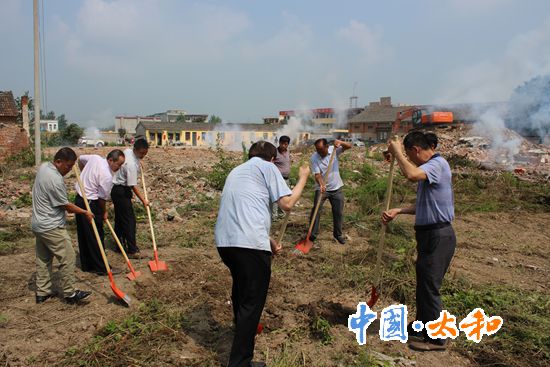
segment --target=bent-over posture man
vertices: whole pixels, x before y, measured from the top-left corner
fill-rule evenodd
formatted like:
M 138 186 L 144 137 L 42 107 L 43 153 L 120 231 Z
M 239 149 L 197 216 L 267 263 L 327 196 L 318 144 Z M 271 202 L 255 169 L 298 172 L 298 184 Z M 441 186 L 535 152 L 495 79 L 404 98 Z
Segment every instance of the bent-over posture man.
M 104 242 L 104 236 L 103 223 L 108 217 L 106 207 L 106 203 L 110 198 L 110 194 L 113 184 L 113 174 L 120 169 L 125 160 L 123 152 L 118 148 L 108 153 L 107 157 L 103 158 L 98 155 L 81 155 L 78 160 L 79 165 L 82 170 L 81 179 L 90 207 L 94 215 L 94 219 L 100 238 L 102 245 Z M 96 238 L 91 225 L 83 215 L 76 215 L 76 219 L 79 249 L 79 254 L 82 271 L 95 273 L 99 275 L 107 275 L 105 265 L 104 265 Z M 75 183 L 75 187 L 77 194 L 75 198 L 75 205 L 86 210 L 79 183 Z M 116 269 L 111 268 L 112 272 L 117 273 Z
M 67 303 L 76 304 L 89 298 L 92 292 L 77 290 L 75 286 L 75 254 L 69 234 L 65 228 L 66 222 L 65 211 L 85 216 L 90 223 L 94 219 L 93 214 L 69 202 L 63 177 L 71 170 L 77 158 L 76 153 L 71 149 L 66 147 L 61 149 L 55 154 L 53 162 L 46 162 L 39 167 L 32 190 L 32 212 L 31 227 L 36 239 L 36 304 L 42 303 L 53 296 L 52 285 L 52 264 L 54 256 L 59 261 L 59 271 L 64 298 Z
M 292 208 L 300 197 L 309 173 L 308 166 L 300 167 L 298 182 L 292 191 L 287 186 L 280 172 L 273 163 L 277 153 L 274 145 L 263 140 L 253 144 L 249 151 L 249 160 L 233 169 L 227 177 L 222 194 L 215 230 L 215 239 L 218 251 L 223 262 L 230 270 L 233 282 L 231 295 L 235 328 L 235 332 L 228 367 L 266 366 L 261 362 L 252 362 L 256 330 L 266 300 L 271 274 L 271 257 L 281 251 L 281 247 L 269 237 L 271 222 L 270 203 L 277 203 L 283 210 L 288 211 Z

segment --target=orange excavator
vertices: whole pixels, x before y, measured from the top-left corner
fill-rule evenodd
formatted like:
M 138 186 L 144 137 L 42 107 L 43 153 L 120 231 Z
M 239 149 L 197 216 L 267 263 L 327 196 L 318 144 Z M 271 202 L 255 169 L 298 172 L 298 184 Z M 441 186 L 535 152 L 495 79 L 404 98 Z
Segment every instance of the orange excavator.
M 417 107 L 413 107 L 397 113 L 396 118 L 392 126 L 392 134 L 401 133 L 406 133 L 411 130 L 415 129 L 419 129 L 442 125 L 448 125 L 453 123 L 454 117 L 452 112 L 435 111 L 428 113 L 427 110 Z M 404 121 L 410 117 L 412 121 Z

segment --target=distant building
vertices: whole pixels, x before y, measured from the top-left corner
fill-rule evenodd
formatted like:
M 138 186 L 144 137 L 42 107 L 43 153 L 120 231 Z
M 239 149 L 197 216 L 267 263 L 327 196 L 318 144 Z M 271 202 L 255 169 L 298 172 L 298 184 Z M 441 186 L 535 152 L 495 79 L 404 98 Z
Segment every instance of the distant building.
M 325 137 L 333 137 L 338 138 L 348 136 L 348 120 L 363 110 L 362 108 L 352 108 L 339 110 L 334 108 L 318 108 L 309 110 L 288 110 L 279 112 L 279 122 L 282 124 L 287 124 L 293 116 L 301 120 L 305 131 L 300 135 L 304 138 Z
M 47 132 L 54 133 L 59 131 L 58 124 L 58 120 L 40 120 L 40 130 L 44 132 Z
M 368 106 L 361 112 L 349 119 L 348 124 L 349 135 L 353 138 L 360 138 L 369 141 L 385 141 L 389 139 L 392 130 L 392 126 L 395 120 L 398 112 L 402 112 L 414 106 L 392 106 L 391 97 L 382 97 L 378 102 L 370 102 Z M 411 121 L 410 117 L 402 121 Z
M 255 141 L 263 140 L 274 142 L 276 138 L 277 130 L 276 126 L 261 124 L 230 124 L 222 123 L 214 124 L 177 122 L 167 123 L 160 123 L 141 121 L 136 128 L 136 137 L 145 137 L 152 146 L 181 145 L 203 147 L 214 146 L 219 142 L 221 146 L 227 147 L 239 150 L 243 142 L 247 148 Z
M 161 123 L 161 117 L 155 116 L 157 117 L 151 116 L 115 116 L 115 131 L 119 131 L 120 129 L 124 129 L 127 135 L 133 135 L 136 133 L 136 129 L 137 125 L 141 122 L 156 122 Z
M 11 91 L 0 91 L 0 162 L 4 161 L 10 156 L 20 152 L 29 147 L 29 142 L 28 133 L 17 120 L 19 113 L 13 95 Z

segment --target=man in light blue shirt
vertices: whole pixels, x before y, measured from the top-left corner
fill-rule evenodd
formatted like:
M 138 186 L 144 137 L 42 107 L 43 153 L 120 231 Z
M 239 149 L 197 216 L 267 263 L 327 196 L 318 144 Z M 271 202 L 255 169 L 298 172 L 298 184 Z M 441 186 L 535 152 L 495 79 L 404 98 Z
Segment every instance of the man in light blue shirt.
M 269 238 L 271 222 L 271 204 L 276 204 L 284 210 L 289 211 L 300 197 L 308 177 L 309 170 L 307 166 L 300 167 L 298 182 L 292 191 L 287 186 L 280 172 L 272 162 L 278 153 L 273 144 L 263 141 L 253 143 L 249 151 L 249 160 L 233 169 L 228 176 L 222 193 L 215 231 L 215 239 L 218 251 L 223 262 L 230 270 L 233 282 L 231 300 L 232 298 L 235 332 L 228 367 L 263 366 L 262 362 L 252 362 L 256 330 L 266 300 L 271 274 L 271 257 L 281 251 L 282 246 Z
M 314 199 L 314 207 L 311 212 L 310 216 L 310 220 L 313 215 L 315 204 L 319 199 L 319 195 L 322 195 L 319 209 L 315 221 L 310 238 L 311 242 L 315 240 L 319 231 L 319 219 L 321 214 L 323 203 L 327 198 L 331 204 L 333 219 L 333 236 L 336 241 L 341 244 L 345 244 L 345 239 L 343 235 L 343 220 L 344 196 L 342 188 L 344 184 L 340 176 L 339 169 L 339 157 L 342 152 L 352 147 L 351 142 L 346 142 L 338 140 L 334 140 L 334 146 L 330 147 L 326 139 L 318 139 L 315 143 L 316 152 L 310 158 L 312 172 L 315 176 L 316 185 Z M 330 157 L 334 149 L 336 150 L 331 169 L 327 176 L 327 172 L 330 161 Z
M 406 178 L 412 181 L 418 182 L 416 205 L 405 208 L 393 208 L 383 213 L 382 219 L 386 224 L 400 214 L 416 214 L 415 225 L 417 248 L 416 275 L 417 282 L 416 289 L 416 315 L 415 320 L 420 321 L 424 324 L 439 318 L 442 308 L 440 289 L 445 274 L 453 257 L 456 245 L 456 237 L 451 223 L 454 218 L 454 197 L 452 187 L 452 177 L 451 170 L 447 161 L 434 151 L 434 136 L 427 136 L 423 132 L 415 131 L 408 134 L 403 141 L 407 160 L 399 143 L 392 141 L 389 146 L 389 151 L 395 158 Z M 409 323 L 409 348 L 420 351 L 445 350 L 445 339 L 430 339 L 425 331 L 417 333 Z

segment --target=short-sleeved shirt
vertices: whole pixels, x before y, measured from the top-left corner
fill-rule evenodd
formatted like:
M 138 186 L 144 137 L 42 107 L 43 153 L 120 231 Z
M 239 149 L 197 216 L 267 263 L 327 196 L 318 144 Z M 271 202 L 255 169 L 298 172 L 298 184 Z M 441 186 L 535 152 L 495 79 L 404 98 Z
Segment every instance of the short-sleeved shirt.
M 269 236 L 271 221 L 271 215 L 270 204 L 277 201 L 282 197 L 287 196 L 292 193 L 286 184 L 281 174 L 275 165 L 258 157 L 255 157 L 233 169 L 227 177 L 221 198 L 219 211 L 215 228 L 215 239 L 217 247 L 236 247 L 267 251 L 271 251 Z
M 288 149 L 285 152 L 281 153 L 278 148 L 277 150 L 277 156 L 273 162 L 275 165 L 279 170 L 284 178 L 289 178 L 291 166 L 290 153 Z
M 66 222 L 65 206 L 69 203 L 63 177 L 52 162 L 42 163 L 38 170 L 32 190 L 32 209 L 31 228 L 33 232 L 42 233 L 47 231 L 65 226 Z
M 113 174 L 106 159 L 98 155 L 80 155 L 79 160 L 85 165 L 80 176 L 85 190 L 86 196 L 88 200 L 95 200 L 99 199 L 108 200 L 110 199 L 110 194 L 113 184 Z M 75 189 L 80 196 L 82 196 L 79 184 L 75 182 Z
M 334 149 L 334 146 L 330 146 L 328 149 L 328 153 L 325 157 L 321 157 L 317 152 L 313 153 L 310 160 L 311 165 L 311 169 L 314 175 L 320 173 L 323 177 L 323 182 L 325 183 L 327 191 L 334 191 L 339 189 L 344 185 L 339 172 L 339 156 L 343 151 L 343 147 L 337 148 L 330 174 L 326 180 L 324 177 L 326 172 L 327 172 L 330 160 L 330 157 Z M 319 185 L 316 180 L 315 188 L 316 190 L 320 189 Z
M 449 222 L 450 223 L 454 218 L 454 196 L 452 188 L 452 175 L 450 167 L 447 161 L 437 153 L 431 159 L 419 167 L 422 170 L 426 173 L 427 180 L 419 181 L 417 187 L 415 225 L 426 225 Z
M 138 178 L 141 172 L 140 160 L 134 153 L 133 149 L 129 148 L 124 151 L 125 159 L 125 163 L 121 167 L 115 174 L 113 178 L 113 184 L 116 185 L 128 186 L 130 187 L 137 186 L 138 182 Z

